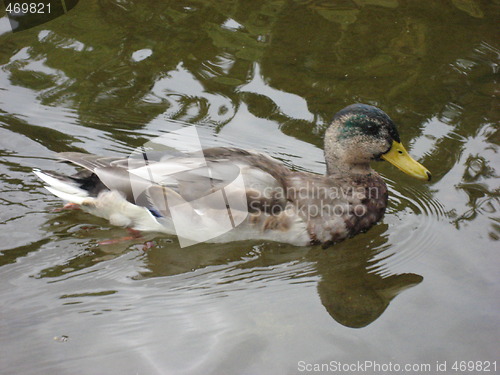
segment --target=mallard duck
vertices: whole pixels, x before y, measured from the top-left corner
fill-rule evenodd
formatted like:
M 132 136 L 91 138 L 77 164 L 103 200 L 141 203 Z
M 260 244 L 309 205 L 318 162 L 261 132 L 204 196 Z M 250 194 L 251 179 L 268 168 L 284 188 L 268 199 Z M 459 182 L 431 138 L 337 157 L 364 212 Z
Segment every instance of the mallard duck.
M 278 161 L 265 154 L 235 148 L 217 147 L 197 152 L 158 155 L 143 150 L 139 157 L 117 158 L 70 152 L 59 153 L 58 158 L 84 168 L 74 176 L 65 176 L 52 172 L 34 170 L 35 174 L 45 182 L 50 192 L 92 214 L 109 220 L 111 224 L 128 227 L 141 231 L 149 231 L 177 234 L 183 246 L 198 242 L 227 242 L 235 240 L 259 239 L 290 243 L 299 246 L 321 244 L 325 247 L 367 230 L 383 217 L 388 201 L 388 189 L 381 176 L 371 168 L 370 162 L 385 160 L 417 179 L 429 181 L 432 175 L 425 167 L 410 157 L 402 144 L 395 125 L 388 115 L 378 108 L 363 104 L 353 104 L 336 113 L 324 136 L 324 150 L 326 165 L 326 175 L 291 170 Z

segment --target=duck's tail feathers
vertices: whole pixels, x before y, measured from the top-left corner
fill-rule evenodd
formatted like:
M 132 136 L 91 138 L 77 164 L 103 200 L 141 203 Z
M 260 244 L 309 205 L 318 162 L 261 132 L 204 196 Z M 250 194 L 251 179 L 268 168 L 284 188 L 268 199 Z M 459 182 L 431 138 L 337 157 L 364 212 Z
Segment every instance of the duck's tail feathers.
M 81 204 L 85 199 L 89 197 L 88 191 L 80 188 L 75 180 L 68 177 L 45 171 L 42 171 L 38 169 L 34 169 L 33 172 L 43 181 L 47 184 L 46 189 L 63 200 L 74 203 Z

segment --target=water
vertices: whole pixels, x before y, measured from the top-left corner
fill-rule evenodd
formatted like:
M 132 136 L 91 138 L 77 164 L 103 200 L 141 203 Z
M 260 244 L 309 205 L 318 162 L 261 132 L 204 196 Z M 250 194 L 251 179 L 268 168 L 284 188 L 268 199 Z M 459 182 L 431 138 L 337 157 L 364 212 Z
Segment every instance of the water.
M 0 366 L 2 374 L 284 374 L 307 373 L 305 365 L 373 361 L 382 364 L 431 364 L 446 362 L 448 372 L 455 361 L 494 361 L 499 359 L 498 242 L 500 235 L 497 77 L 500 51 L 497 40 L 498 1 L 419 2 L 388 0 L 330 2 L 312 1 L 199 1 L 83 1 L 67 14 L 40 26 L 12 34 L 4 14 L 0 12 L 0 203 L 0 294 L 3 308 L 0 317 Z M 79 151 L 107 155 L 125 155 L 153 137 L 196 123 L 204 146 L 234 146 L 265 151 L 293 168 L 323 173 L 322 135 L 334 112 L 356 101 L 380 106 L 397 122 L 402 138 L 414 156 L 433 172 L 432 183 L 420 183 L 384 162 L 373 166 L 385 177 L 391 196 L 386 218 L 368 232 L 326 250 L 258 241 L 193 246 L 181 250 L 175 238 L 148 236 L 139 240 L 100 246 L 99 241 L 125 236 L 127 232 L 81 212 L 58 211 L 62 202 L 43 189 L 31 168 L 73 172 L 70 166 L 54 163 L 54 152 Z M 152 248 L 143 247 L 146 240 L 156 243 Z

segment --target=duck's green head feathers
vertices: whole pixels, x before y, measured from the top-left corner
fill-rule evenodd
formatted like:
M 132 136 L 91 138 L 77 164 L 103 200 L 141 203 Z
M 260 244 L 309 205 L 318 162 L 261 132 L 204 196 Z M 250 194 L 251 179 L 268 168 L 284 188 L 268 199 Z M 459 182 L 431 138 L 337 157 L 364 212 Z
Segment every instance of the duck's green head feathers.
M 429 180 L 431 175 L 427 169 L 410 157 L 402 145 L 398 132 L 394 123 L 388 115 L 380 109 L 373 106 L 362 104 L 353 104 L 339 111 L 334 117 L 332 123 L 325 133 L 325 155 L 328 173 L 334 173 L 338 170 L 350 170 L 354 173 L 360 173 L 364 170 L 369 170 L 368 163 L 372 160 L 387 160 L 406 173 L 420 179 Z
M 351 137 L 358 135 L 376 138 L 383 138 L 400 142 L 400 138 L 397 130 L 393 122 L 387 114 L 378 108 L 373 106 L 362 104 L 353 104 L 339 111 L 334 117 L 333 122 L 338 121 L 342 124 L 338 137 L 339 141 Z

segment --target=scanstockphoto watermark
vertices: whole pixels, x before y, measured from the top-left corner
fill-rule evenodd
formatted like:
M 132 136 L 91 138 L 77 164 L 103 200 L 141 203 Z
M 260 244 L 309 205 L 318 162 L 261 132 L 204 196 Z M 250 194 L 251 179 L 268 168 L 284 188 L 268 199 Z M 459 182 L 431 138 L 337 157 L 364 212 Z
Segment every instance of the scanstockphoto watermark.
M 362 204 L 351 205 L 345 202 L 338 202 L 332 203 L 331 201 L 317 200 L 313 202 L 308 201 L 304 202 L 299 200 L 289 201 L 276 201 L 263 196 L 263 199 L 249 199 L 248 204 L 248 211 L 254 215 L 285 215 L 291 217 L 298 214 L 304 217 L 345 217 L 351 215 L 361 217 L 367 215 L 367 207 Z
M 329 362 L 314 363 L 303 361 L 297 362 L 297 368 L 300 373 L 339 373 L 343 374 L 352 373 L 381 373 L 385 374 L 394 373 L 403 373 L 407 374 L 412 373 L 420 374 L 425 373 L 430 373 L 434 374 L 441 373 L 496 373 L 497 369 L 497 362 L 485 360 L 466 360 L 444 361 L 436 361 L 433 363 L 406 363 L 382 362 L 370 360 L 351 362 L 342 362 L 333 360 Z
M 370 187 L 366 189 L 363 187 L 352 187 L 344 188 L 336 186 L 332 183 L 332 186 L 318 185 L 307 180 L 301 182 L 299 186 L 269 186 L 261 190 L 247 189 L 246 193 L 248 202 L 249 211 L 254 214 L 266 213 L 274 215 L 283 214 L 292 214 L 299 213 L 305 217 L 330 216 L 328 217 L 353 215 L 361 217 L 367 213 L 367 208 L 363 203 L 367 197 L 377 200 L 379 196 L 379 190 L 375 187 Z M 285 205 L 294 210 L 288 210 L 282 212 Z
M 299 186 L 275 187 L 267 186 L 262 191 L 263 196 L 271 196 L 277 199 L 281 199 L 289 197 L 300 200 L 308 199 L 313 200 L 328 200 L 332 201 L 337 200 L 359 200 L 364 199 L 367 195 L 375 199 L 379 199 L 379 190 L 375 187 L 368 187 L 368 190 L 361 186 L 354 187 L 350 186 L 345 187 L 337 186 L 333 183 L 330 185 L 326 185 L 322 182 L 318 183 L 308 181 L 300 181 Z
M 328 372 L 341 374 L 350 373 L 382 373 L 386 374 L 391 372 L 398 373 L 400 372 L 409 373 L 413 372 L 418 373 L 435 373 L 437 368 L 428 363 L 402 364 L 390 362 L 384 363 L 369 360 L 344 363 L 333 360 L 325 363 L 309 363 L 305 361 L 299 361 L 297 365 L 298 372 L 311 373 L 328 373 Z
M 362 203 L 367 199 L 378 199 L 379 191 L 375 188 L 341 188 L 332 183 L 331 187 L 322 180 L 303 182 L 285 187 L 275 184 L 258 188 L 246 185 L 244 176 L 239 166 L 228 158 L 206 161 L 196 126 L 189 126 L 157 137 L 132 152 L 127 159 L 130 185 L 136 203 L 150 209 L 160 221 L 173 227 L 182 247 L 208 241 L 232 230 L 242 223 L 251 213 L 253 220 L 255 216 L 284 215 L 299 215 L 303 217 L 327 216 L 332 217 L 364 216 L 367 212 L 366 205 Z M 250 169 L 242 162 L 243 168 Z

